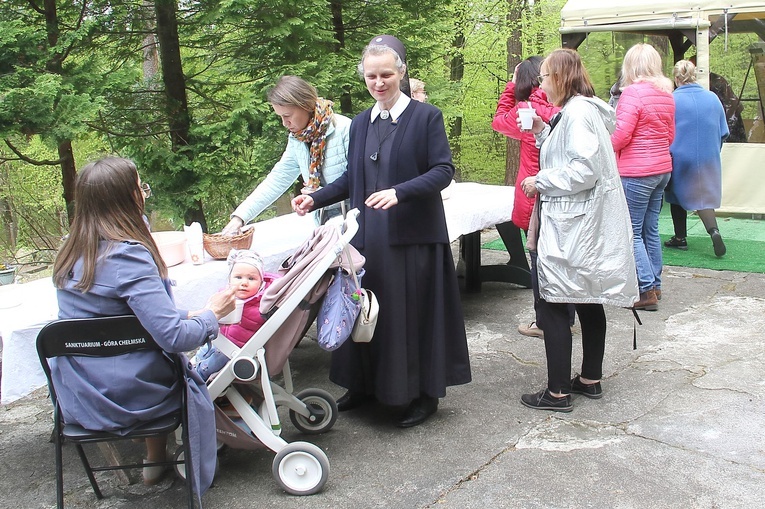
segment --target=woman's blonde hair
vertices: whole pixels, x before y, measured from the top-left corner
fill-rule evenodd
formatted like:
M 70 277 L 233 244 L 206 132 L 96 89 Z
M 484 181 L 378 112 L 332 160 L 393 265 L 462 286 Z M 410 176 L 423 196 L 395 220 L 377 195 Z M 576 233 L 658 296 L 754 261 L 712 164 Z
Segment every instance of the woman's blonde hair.
M 316 104 L 318 100 L 318 94 L 315 88 L 310 84 L 298 76 L 285 75 L 278 80 L 273 88 L 268 91 L 267 96 L 268 101 L 273 105 L 284 106 L 294 106 L 313 114 L 316 108 Z
M 413 94 L 417 92 L 425 92 L 425 83 L 422 81 L 418 79 L 414 78 L 409 78 L 410 84 L 410 88 L 411 94 Z
M 671 93 L 673 89 L 672 83 L 670 79 L 663 75 L 662 68 L 662 60 L 660 55 L 656 49 L 651 45 L 646 43 L 638 43 L 630 48 L 625 55 L 622 66 L 621 77 L 621 89 L 623 90 L 634 83 L 643 82 L 648 82 L 658 89 Z
M 686 60 L 680 60 L 675 65 L 673 69 L 673 74 L 676 86 L 680 86 L 696 82 L 697 78 L 696 73 L 696 67 L 693 62 Z
M 162 278 L 167 278 L 167 268 L 159 253 L 158 248 L 143 217 L 144 200 L 139 183 L 139 177 L 135 164 L 130 160 L 117 157 L 107 157 L 88 164 L 78 173 L 75 185 L 75 195 L 74 214 L 69 234 L 56 257 L 53 269 L 53 278 L 56 288 L 63 288 L 67 280 L 71 279 L 74 266 L 79 259 L 83 259 L 83 273 L 75 287 L 84 292 L 88 291 L 94 283 L 100 241 L 131 241 L 141 243 L 150 253 Z
M 582 62 L 579 53 L 571 49 L 564 48 L 555 50 L 544 59 L 543 64 L 557 92 L 556 105 L 562 106 L 571 98 L 576 95 L 591 97 L 595 95 L 594 88 L 587 71 Z

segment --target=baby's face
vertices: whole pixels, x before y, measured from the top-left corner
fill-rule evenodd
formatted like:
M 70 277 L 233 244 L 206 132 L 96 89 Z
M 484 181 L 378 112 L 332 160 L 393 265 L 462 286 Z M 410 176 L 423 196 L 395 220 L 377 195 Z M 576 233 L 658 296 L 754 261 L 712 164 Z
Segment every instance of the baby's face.
M 246 299 L 251 297 L 257 293 L 261 286 L 262 282 L 262 278 L 258 270 L 251 265 L 244 263 L 237 263 L 233 266 L 229 281 L 229 284 L 236 287 L 235 297 L 239 299 Z

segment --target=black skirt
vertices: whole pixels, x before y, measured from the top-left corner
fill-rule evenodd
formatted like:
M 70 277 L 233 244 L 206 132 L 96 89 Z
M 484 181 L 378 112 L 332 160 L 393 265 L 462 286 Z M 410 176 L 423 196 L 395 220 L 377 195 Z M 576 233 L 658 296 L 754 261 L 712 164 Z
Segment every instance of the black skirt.
M 330 375 L 331 381 L 352 391 L 374 395 L 380 402 L 390 405 L 405 405 L 422 394 L 434 397 L 445 397 L 447 387 L 471 382 L 469 358 L 460 294 L 450 246 L 446 244 L 425 244 L 390 246 L 388 230 L 388 211 L 366 208 L 364 216 L 366 234 L 361 251 L 366 258 L 366 272 L 361 285 L 373 291 L 379 300 L 380 308 L 374 337 L 370 343 L 353 343 L 350 339 L 333 353 Z M 382 147 L 379 160 L 365 163 L 365 180 L 379 190 L 391 187 L 385 162 L 390 147 Z M 368 143 L 368 151 L 380 150 L 376 143 Z M 369 188 L 367 196 L 375 189 Z

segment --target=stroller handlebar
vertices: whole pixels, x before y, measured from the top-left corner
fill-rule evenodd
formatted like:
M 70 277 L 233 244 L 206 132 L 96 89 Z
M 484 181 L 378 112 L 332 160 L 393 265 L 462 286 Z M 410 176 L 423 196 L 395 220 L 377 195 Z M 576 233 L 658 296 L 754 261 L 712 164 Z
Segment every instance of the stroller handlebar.
M 341 229 L 343 244 L 345 245 L 349 244 L 352 239 L 358 231 L 359 227 L 357 220 L 357 218 L 360 212 L 357 208 L 354 208 L 349 210 L 346 214 L 345 220 L 343 224 Z

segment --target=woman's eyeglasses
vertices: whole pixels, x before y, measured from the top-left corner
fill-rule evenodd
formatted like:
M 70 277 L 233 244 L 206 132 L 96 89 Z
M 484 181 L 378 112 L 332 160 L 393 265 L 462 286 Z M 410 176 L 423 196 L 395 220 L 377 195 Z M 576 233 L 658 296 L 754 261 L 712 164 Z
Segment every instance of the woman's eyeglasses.
M 142 192 L 145 199 L 148 199 L 152 194 L 152 190 L 149 184 L 145 182 L 143 182 L 140 187 Z
M 540 85 L 541 85 L 546 78 L 550 75 L 549 73 L 545 73 L 538 76 L 537 75 L 537 79 Z

